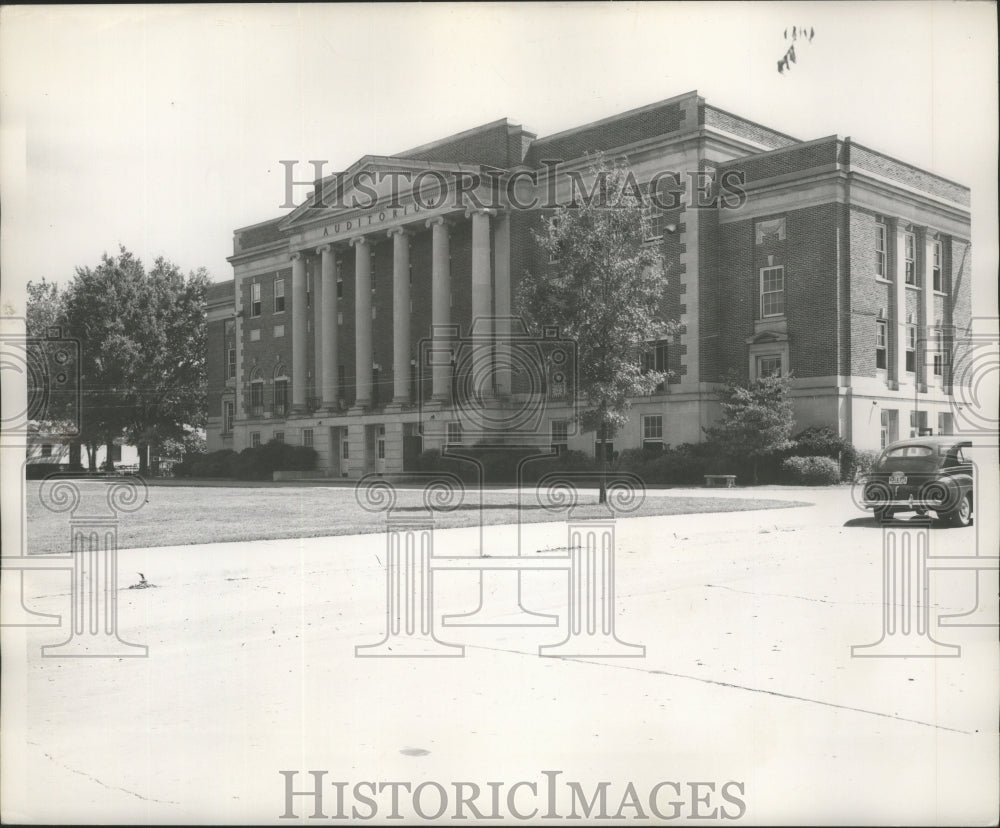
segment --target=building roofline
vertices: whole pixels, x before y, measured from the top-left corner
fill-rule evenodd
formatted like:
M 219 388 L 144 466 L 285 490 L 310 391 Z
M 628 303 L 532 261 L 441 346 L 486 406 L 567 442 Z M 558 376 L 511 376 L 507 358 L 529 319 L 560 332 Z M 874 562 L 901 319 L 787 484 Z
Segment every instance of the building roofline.
M 503 125 L 510 127 L 519 127 L 520 125 L 511 122 L 506 116 L 493 121 L 473 127 L 407 150 L 389 157 L 401 158 L 405 159 L 410 155 L 425 152 L 456 140 L 467 137 L 473 134 Z
M 788 139 L 797 143 L 804 143 L 801 139 L 775 129 L 769 126 L 721 108 L 704 101 L 703 106 L 733 118 L 760 128 L 774 134 Z

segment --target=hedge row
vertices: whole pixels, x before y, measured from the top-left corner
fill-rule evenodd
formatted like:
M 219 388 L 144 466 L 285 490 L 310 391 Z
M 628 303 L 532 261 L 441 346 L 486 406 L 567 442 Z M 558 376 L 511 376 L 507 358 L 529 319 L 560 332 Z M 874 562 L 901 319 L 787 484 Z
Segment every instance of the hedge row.
M 202 454 L 187 454 L 182 462 L 173 466 L 174 477 L 193 478 L 232 478 L 244 480 L 271 480 L 274 471 L 307 471 L 316 469 L 317 453 L 313 448 L 288 444 L 271 440 L 267 444 L 254 448 L 247 448 L 239 453 L 228 449 Z

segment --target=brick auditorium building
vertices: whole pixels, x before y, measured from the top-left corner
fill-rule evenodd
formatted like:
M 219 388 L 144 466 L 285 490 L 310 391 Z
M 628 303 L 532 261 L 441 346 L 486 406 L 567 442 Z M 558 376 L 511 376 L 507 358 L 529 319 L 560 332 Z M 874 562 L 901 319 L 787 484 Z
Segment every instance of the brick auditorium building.
M 712 391 L 726 371 L 792 373 L 797 427 L 828 425 L 861 449 L 919 433 L 952 431 L 949 341 L 970 322 L 970 189 L 836 135 L 804 142 L 714 107 L 693 92 L 541 139 L 505 118 L 390 157 L 365 156 L 347 171 L 317 180 L 313 194 L 284 216 L 234 231 L 233 280 L 211 286 L 208 297 L 209 449 L 241 448 L 277 439 L 315 447 L 323 475 L 355 478 L 372 471 L 405 471 L 423 449 L 475 444 L 480 438 L 452 404 L 448 359 L 426 364 L 420 343 L 444 331 L 466 337 L 474 319 L 486 319 L 486 333 L 501 339 L 522 272 L 548 264 L 529 232 L 544 222 L 541 193 L 568 201 L 573 171 L 586 171 L 588 153 L 626 156 L 639 182 L 648 183 L 663 171 L 678 171 L 687 190 L 681 200 L 651 212 L 648 243 L 661 245 L 670 276 L 661 312 L 682 325 L 676 339 L 652 344 L 644 359 L 671 375 L 656 393 L 634 401 L 630 423 L 614 440 L 614 449 L 699 441 L 718 410 Z M 565 400 L 550 394 L 538 432 L 542 443 L 595 452 L 595 434 L 577 432 Z M 498 370 L 488 405 L 509 406 L 516 391 Z M 461 201 L 426 195 L 447 180 L 467 182 Z M 719 192 L 719 181 L 741 180 L 745 198 L 733 203 Z M 503 174 L 518 187 L 493 186 Z M 350 199 L 352 186 L 367 197 Z

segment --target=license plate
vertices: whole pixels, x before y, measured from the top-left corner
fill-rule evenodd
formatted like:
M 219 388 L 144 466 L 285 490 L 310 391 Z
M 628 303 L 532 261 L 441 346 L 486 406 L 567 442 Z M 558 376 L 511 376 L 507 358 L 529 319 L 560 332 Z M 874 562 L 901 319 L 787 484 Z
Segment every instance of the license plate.
M 907 479 L 906 475 L 901 472 L 893 472 L 889 478 L 889 485 L 902 485 L 906 483 Z

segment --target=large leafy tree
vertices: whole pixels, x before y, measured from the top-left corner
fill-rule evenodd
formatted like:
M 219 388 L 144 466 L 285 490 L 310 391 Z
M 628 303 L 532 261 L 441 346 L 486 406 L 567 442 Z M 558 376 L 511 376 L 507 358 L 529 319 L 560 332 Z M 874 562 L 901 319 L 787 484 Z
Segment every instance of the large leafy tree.
M 794 424 L 794 413 L 789 395 L 790 377 L 766 376 L 751 381 L 731 372 L 716 393 L 722 407 L 722 415 L 717 425 L 706 430 L 709 440 L 719 446 L 729 456 L 746 460 L 751 464 L 754 484 L 758 483 L 758 467 L 760 460 L 792 446 L 790 438 Z
M 631 398 L 652 393 L 665 378 L 664 372 L 644 370 L 642 356 L 649 343 L 674 333 L 677 324 L 661 319 L 660 310 L 668 276 L 659 247 L 644 243 L 647 201 L 627 163 L 597 156 L 588 171 L 594 188 L 589 197 L 557 208 L 543 230 L 534 232 L 536 243 L 549 256 L 550 266 L 525 273 L 518 287 L 517 310 L 534 330 L 550 325 L 558 326 L 561 335 L 576 341 L 578 366 L 576 392 L 582 404 L 579 416 L 583 431 L 596 431 L 601 446 L 602 470 L 599 502 L 606 502 L 607 443 L 627 421 Z
M 205 294 L 210 279 L 203 268 L 184 276 L 177 266 L 159 257 L 148 274 L 139 259 L 122 246 L 114 257 L 105 253 L 97 267 L 80 267 L 62 296 L 60 319 L 66 335 L 80 340 L 82 404 L 81 441 L 87 446 L 92 470 L 98 444 L 111 444 L 121 437 L 140 446 L 140 471 L 146 471 L 147 447 L 184 434 L 186 426 L 203 426 L 205 414 L 205 355 L 206 351 Z M 43 298 L 47 295 L 40 287 L 34 292 Z

